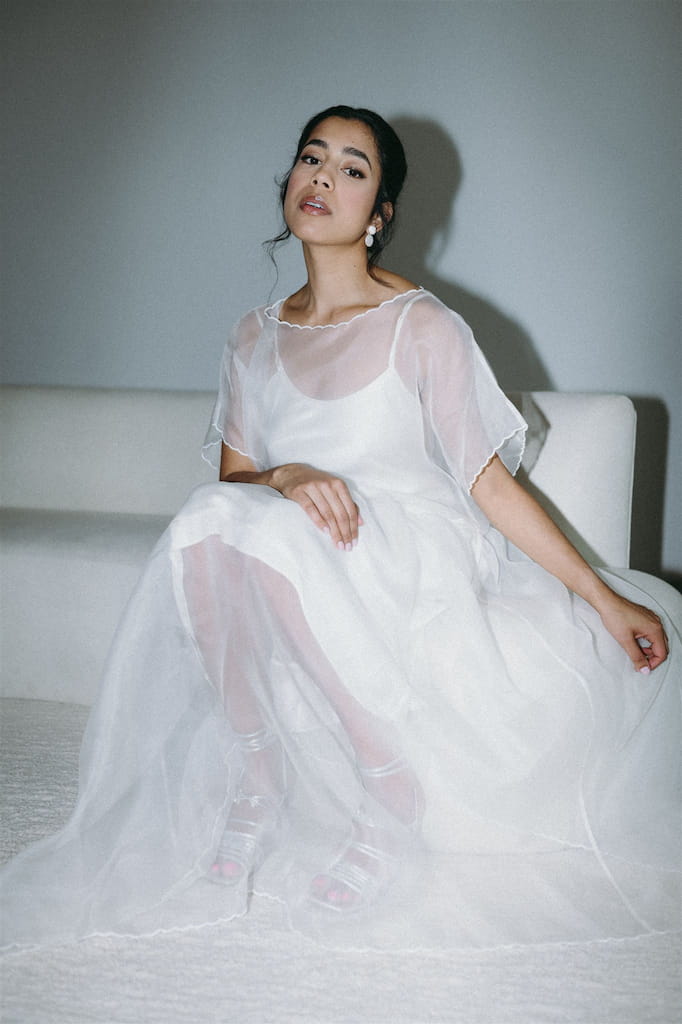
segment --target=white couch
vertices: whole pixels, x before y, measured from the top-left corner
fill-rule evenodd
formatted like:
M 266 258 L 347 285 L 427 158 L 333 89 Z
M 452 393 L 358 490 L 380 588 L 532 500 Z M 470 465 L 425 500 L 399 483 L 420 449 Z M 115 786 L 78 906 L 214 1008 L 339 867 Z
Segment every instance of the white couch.
M 92 702 L 102 661 L 123 605 L 150 547 L 192 486 L 214 476 L 197 455 L 214 396 L 209 394 L 10 388 L 0 392 L 1 491 L 2 681 L 6 695 L 42 698 L 2 700 L 0 759 L 0 861 L 61 825 L 72 808 L 77 792 L 78 752 L 87 709 L 78 705 Z M 289 930 L 275 904 L 255 898 L 246 918 L 214 927 L 133 939 L 104 936 L 6 959 L 2 984 L 2 1019 L 61 1022 L 176 1022 L 227 1020 L 243 1023 L 373 1020 L 524 1021 L 546 1019 L 620 1021 L 626 1004 L 633 1022 L 674 1013 L 679 946 L 669 935 L 623 942 L 491 950 L 476 954 L 454 951 L 445 958 L 418 951 L 404 954 L 334 953 Z M 629 400 L 615 396 L 535 395 L 549 428 L 530 478 L 571 523 L 585 551 L 598 561 L 627 565 L 635 419 Z M 648 576 L 645 583 L 671 612 L 675 606 L 682 622 L 682 597 Z M 543 419 L 532 405 L 527 413 L 535 425 Z M 532 462 L 538 444 L 527 449 Z
M 199 451 L 213 403 L 213 393 L 54 388 L 8 387 L 0 388 L 0 436 L 2 440 L 0 533 L 1 585 L 0 681 L 3 695 L 88 704 L 93 702 L 102 663 L 123 607 L 149 551 L 192 487 L 215 478 L 215 472 L 201 460 Z M 531 438 L 527 450 L 530 486 L 592 563 L 623 568 L 628 566 L 636 414 L 625 396 L 542 393 L 514 397 L 531 423 Z M 647 576 L 645 587 L 682 620 L 682 598 L 670 587 Z

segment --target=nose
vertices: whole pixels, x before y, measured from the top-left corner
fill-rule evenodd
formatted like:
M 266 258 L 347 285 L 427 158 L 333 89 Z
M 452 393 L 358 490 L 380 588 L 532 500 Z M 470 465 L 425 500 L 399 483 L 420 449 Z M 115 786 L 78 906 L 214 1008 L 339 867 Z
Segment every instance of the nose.
M 331 178 L 322 167 L 315 167 L 313 176 L 310 183 L 316 187 L 322 187 L 328 190 L 332 188 Z

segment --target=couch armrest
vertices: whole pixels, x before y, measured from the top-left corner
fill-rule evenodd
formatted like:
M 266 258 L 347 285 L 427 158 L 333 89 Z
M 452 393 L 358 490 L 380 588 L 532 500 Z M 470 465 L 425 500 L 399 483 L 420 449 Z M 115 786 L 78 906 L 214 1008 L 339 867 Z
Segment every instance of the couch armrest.
M 629 561 L 636 422 L 634 406 L 627 396 L 612 394 L 533 392 L 522 396 L 510 396 L 525 413 L 524 400 L 531 398 L 537 414 L 537 421 L 530 426 L 542 434 L 537 443 L 528 446 L 533 459 L 523 481 L 589 562 L 601 566 L 628 567 Z

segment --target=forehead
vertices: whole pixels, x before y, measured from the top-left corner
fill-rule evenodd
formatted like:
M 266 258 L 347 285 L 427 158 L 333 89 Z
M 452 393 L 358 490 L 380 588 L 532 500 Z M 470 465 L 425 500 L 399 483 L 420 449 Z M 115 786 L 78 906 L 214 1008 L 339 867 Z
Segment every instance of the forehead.
M 335 117 L 329 117 L 317 124 L 310 134 L 309 139 L 320 139 L 332 146 L 341 148 L 350 147 L 364 151 L 373 163 L 377 160 L 378 154 L 373 134 L 370 128 L 362 122 Z

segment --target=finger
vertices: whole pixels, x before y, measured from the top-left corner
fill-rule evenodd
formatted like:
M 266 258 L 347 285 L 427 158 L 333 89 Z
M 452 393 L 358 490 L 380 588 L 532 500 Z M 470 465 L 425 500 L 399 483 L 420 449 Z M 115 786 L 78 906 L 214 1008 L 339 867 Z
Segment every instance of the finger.
M 634 639 L 623 642 L 623 646 L 631 660 L 635 671 L 645 674 L 649 674 L 651 667 L 647 655 Z
M 650 669 L 656 668 L 666 660 L 668 655 L 668 647 L 667 638 L 662 626 L 660 623 L 657 627 L 651 630 L 646 634 L 637 636 L 637 643 L 647 659 L 647 664 Z
M 337 547 L 345 549 L 345 543 L 337 516 L 331 505 L 321 490 L 315 489 L 310 494 L 308 499 L 316 509 L 317 514 L 322 522 L 322 528 L 324 532 L 328 533 L 333 544 Z
M 318 528 L 329 534 L 332 543 L 340 549 L 350 550 L 357 541 L 359 516 L 357 506 L 353 500 L 343 480 L 331 478 L 323 481 L 317 480 L 309 481 L 306 486 L 299 485 L 287 492 L 286 496 L 297 502 L 301 506 Z
M 353 544 L 357 543 L 359 531 L 359 525 L 360 519 L 358 507 L 345 485 L 338 493 L 338 497 L 344 510 L 343 514 L 337 513 L 337 518 L 342 525 L 347 524 L 347 532 L 342 528 L 342 533 L 344 537 L 344 542 Z
M 617 632 L 616 637 L 632 662 L 634 670 L 647 675 L 650 670 L 648 655 L 649 648 L 642 645 L 637 639 L 635 633 L 628 630 L 624 630 Z
M 315 503 L 310 496 L 306 495 L 296 501 L 300 506 L 318 528 L 325 532 L 329 532 L 327 520 L 322 514 Z
M 311 492 L 311 497 L 317 508 L 325 523 L 325 528 L 334 544 L 342 543 L 342 536 L 336 514 L 327 496 L 321 488 L 315 487 Z
M 357 523 L 358 509 L 350 493 L 346 487 L 343 485 L 333 489 L 334 496 L 336 503 L 342 507 L 343 511 L 342 515 L 347 519 L 352 529 L 357 529 Z
M 665 660 L 666 652 L 661 628 L 660 633 L 650 630 L 647 634 L 629 635 L 623 638 L 622 645 L 631 659 L 635 670 L 645 675 Z
M 357 508 L 345 485 L 339 481 L 325 488 L 325 496 L 328 502 L 330 513 L 333 517 L 340 536 L 336 542 L 337 546 L 341 546 L 351 551 L 353 543 L 357 538 L 358 527 L 357 522 Z

